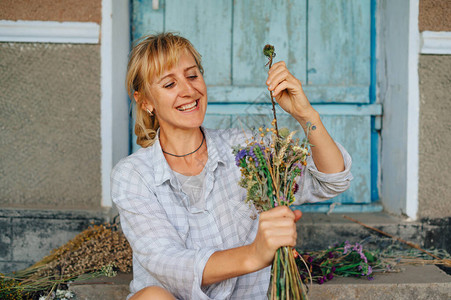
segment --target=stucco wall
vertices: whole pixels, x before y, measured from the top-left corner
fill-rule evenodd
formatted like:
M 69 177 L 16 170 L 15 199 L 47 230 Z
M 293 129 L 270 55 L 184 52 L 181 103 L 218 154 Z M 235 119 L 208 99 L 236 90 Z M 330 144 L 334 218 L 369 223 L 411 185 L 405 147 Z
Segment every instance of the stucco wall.
M 451 0 L 421 0 L 419 4 L 419 30 L 422 31 L 428 30 L 429 31 L 451 31 Z
M 101 0 L 78 0 L 76 1 L 70 0 L 6 0 L 0 0 L 0 19 L 7 20 L 29 20 L 52 21 L 60 21 L 95 22 L 100 24 L 101 18 Z
M 101 201 L 100 164 L 100 45 L 8 43 L 0 43 L 0 207 L 82 209 L 99 208 Z
M 419 217 L 439 218 L 451 216 L 451 120 L 450 116 L 451 112 L 451 56 L 447 55 L 421 55 L 419 66 L 420 90 L 420 138 L 419 145 L 420 149 L 419 168 Z
M 450 181 L 451 175 L 451 130 L 451 121 L 450 117 L 451 109 L 451 55 L 420 55 L 419 66 L 420 94 L 420 112 L 419 161 L 419 217 L 434 218 L 451 217 L 451 185 Z M 451 31 L 451 0 L 421 0 L 419 10 L 419 31 Z

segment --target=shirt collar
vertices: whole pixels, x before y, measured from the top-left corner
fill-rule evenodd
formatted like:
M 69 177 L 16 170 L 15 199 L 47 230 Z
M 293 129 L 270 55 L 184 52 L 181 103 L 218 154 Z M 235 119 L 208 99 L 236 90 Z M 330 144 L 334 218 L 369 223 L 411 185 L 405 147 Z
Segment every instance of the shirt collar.
M 149 159 L 153 162 L 154 175 L 156 185 L 162 185 L 165 181 L 169 180 L 173 177 L 172 172 L 164 156 L 159 139 L 159 128 L 157 131 L 155 143 L 151 147 L 150 155 Z
M 211 163 L 210 167 L 211 167 L 210 171 L 214 171 L 218 163 L 226 164 L 227 160 L 226 159 L 227 155 L 229 155 L 231 151 L 227 141 L 221 141 L 217 131 L 215 130 L 205 129 L 203 126 L 202 129 L 205 133 L 208 151 L 208 158 L 207 167 L 209 167 L 209 163 Z M 224 142 L 224 145 L 220 142 Z

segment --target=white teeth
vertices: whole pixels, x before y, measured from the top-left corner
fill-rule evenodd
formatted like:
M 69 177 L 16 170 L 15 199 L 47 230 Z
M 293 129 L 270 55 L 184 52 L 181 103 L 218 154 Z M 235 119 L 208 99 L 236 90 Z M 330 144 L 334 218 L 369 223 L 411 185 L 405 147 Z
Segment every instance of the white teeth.
M 197 107 L 197 101 L 196 101 L 192 102 L 192 103 L 180 106 L 177 109 L 180 111 L 185 111 L 195 109 L 193 108 Z

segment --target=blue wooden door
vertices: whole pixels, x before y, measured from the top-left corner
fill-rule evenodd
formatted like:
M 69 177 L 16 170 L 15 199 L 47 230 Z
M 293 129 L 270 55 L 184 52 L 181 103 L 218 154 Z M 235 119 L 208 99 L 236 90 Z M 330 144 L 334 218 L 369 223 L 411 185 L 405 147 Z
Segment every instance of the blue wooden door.
M 276 60 L 284 60 L 295 76 L 301 80 L 309 100 L 320 113 L 324 123 L 335 140 L 344 145 L 353 158 L 352 170 L 354 177 L 350 190 L 332 200 L 343 205 L 337 206 L 336 211 L 372 211 L 382 209 L 377 203 L 377 144 L 378 138 L 377 117 L 381 112 L 381 106 L 374 103 L 372 79 L 372 60 L 374 49 L 374 0 L 244 0 L 240 1 L 182 0 L 160 0 L 158 9 L 152 8 L 152 0 L 132 0 L 132 36 L 136 39 L 146 34 L 165 31 L 175 31 L 188 38 L 202 55 L 209 98 L 209 105 L 204 125 L 209 128 L 254 127 L 269 125 L 272 118 L 269 99 L 265 85 L 267 60 L 262 54 L 262 47 L 267 43 L 275 45 L 277 55 Z M 301 129 L 296 122 L 279 108 L 278 117 L 280 124 L 291 129 Z M 324 204 L 303 207 L 303 210 L 328 211 L 331 201 Z

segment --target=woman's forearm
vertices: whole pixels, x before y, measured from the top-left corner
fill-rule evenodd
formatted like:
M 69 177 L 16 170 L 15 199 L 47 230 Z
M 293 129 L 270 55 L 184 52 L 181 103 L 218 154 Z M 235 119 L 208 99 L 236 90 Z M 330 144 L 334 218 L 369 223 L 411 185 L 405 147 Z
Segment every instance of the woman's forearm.
M 202 281 L 202 285 L 209 285 L 228 279 L 254 272 L 267 266 L 261 264 L 256 259 L 257 255 L 253 254 L 254 250 L 252 245 L 247 245 L 239 247 L 215 252 L 210 257 L 204 269 Z
M 342 171 L 345 169 L 343 157 L 339 149 L 325 128 L 321 120 L 318 112 L 312 109 L 312 111 L 306 115 L 302 116 L 295 116 L 296 119 L 306 131 L 307 126 L 306 125 L 309 121 L 315 129 L 309 131 L 309 135 L 308 138 L 313 147 L 311 147 L 313 160 L 318 170 L 319 171 L 325 173 L 337 173 Z

